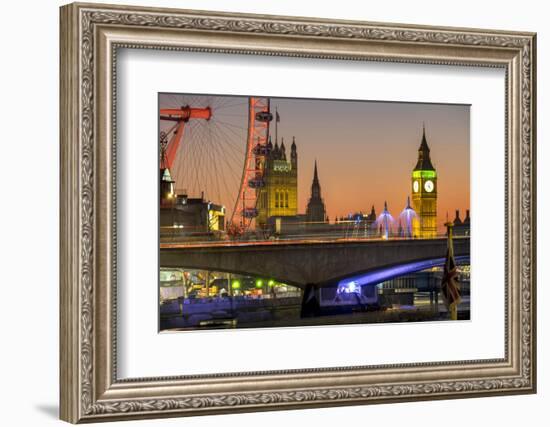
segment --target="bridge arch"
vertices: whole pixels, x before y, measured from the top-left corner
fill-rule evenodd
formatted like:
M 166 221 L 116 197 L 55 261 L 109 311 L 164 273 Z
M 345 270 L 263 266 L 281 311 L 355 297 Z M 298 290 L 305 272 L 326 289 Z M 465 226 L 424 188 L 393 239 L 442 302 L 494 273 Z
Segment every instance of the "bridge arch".
M 320 287 L 335 286 L 345 286 L 352 283 L 359 286 L 376 285 L 380 283 L 414 273 L 429 269 L 435 267 L 441 267 L 445 265 L 446 257 L 439 257 L 437 258 L 422 259 L 404 263 L 388 265 L 372 269 L 355 272 L 345 277 L 335 278 L 320 285 Z M 455 256 L 455 262 L 459 265 L 471 262 L 469 255 Z
M 403 263 L 392 264 L 370 269 L 356 271 L 341 277 L 332 278 L 316 285 L 320 288 L 346 286 L 353 283 L 358 286 L 373 286 L 404 275 L 422 271 L 434 267 L 442 267 L 445 263 L 445 257 L 421 259 Z M 254 275 L 241 270 L 224 271 L 218 270 L 209 270 L 213 272 L 244 276 L 259 277 L 265 279 L 270 279 L 280 283 L 302 289 L 304 289 L 308 284 L 296 283 L 270 275 Z M 455 260 L 458 265 L 470 263 L 470 255 L 455 256 Z M 203 268 L 192 266 L 183 265 L 176 268 L 203 270 Z
M 212 273 L 232 274 L 236 275 L 273 280 L 278 283 L 287 285 L 302 289 L 304 288 L 304 285 L 300 283 L 295 283 L 291 281 L 280 278 L 273 275 L 252 274 L 249 272 L 237 269 L 225 270 L 208 268 L 204 268 L 204 266 L 199 266 L 188 264 L 183 264 L 177 267 L 173 266 L 167 266 L 161 265 L 160 268 L 163 269 L 176 269 L 193 270 L 197 270 L 208 271 Z
M 320 285 L 381 269 L 399 265 L 444 258 L 447 247 L 446 237 L 434 239 L 406 239 L 347 241 L 339 242 L 255 243 L 249 243 L 238 245 L 161 245 L 160 254 L 160 267 L 183 267 L 261 277 L 271 277 L 275 280 L 303 288 L 309 284 Z M 470 242 L 468 238 L 455 238 L 454 245 L 455 257 L 470 255 Z

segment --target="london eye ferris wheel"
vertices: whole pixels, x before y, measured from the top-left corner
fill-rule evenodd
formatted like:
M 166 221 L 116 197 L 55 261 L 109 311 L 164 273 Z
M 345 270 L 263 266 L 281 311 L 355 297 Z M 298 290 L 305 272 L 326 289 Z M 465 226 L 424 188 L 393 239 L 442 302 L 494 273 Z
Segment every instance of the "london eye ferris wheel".
M 273 118 L 270 108 L 270 99 L 265 97 L 214 96 L 175 94 L 161 94 L 159 99 L 160 141 L 160 167 L 169 169 L 177 193 L 184 193 L 191 197 L 203 197 L 226 207 L 228 229 L 237 230 L 241 233 L 249 229 L 257 215 L 257 190 L 265 184 L 263 180 L 265 157 L 267 155 L 270 124 Z

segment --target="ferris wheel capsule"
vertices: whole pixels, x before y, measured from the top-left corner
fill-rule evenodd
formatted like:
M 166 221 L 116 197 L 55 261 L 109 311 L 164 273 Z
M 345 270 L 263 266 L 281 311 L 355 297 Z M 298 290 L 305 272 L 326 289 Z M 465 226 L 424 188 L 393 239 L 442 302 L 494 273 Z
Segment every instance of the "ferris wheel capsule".
M 259 192 L 265 185 L 262 174 L 263 167 L 262 166 L 265 161 L 265 157 L 269 152 L 268 142 L 269 132 L 269 122 L 274 118 L 270 111 L 270 102 L 269 98 L 256 97 L 249 97 L 248 133 L 245 158 L 239 193 L 230 221 L 231 223 L 235 223 L 239 222 L 243 231 L 247 230 L 259 214 L 258 203 L 258 198 Z
M 263 178 L 253 178 L 252 180 L 251 178 L 248 182 L 250 188 L 261 188 L 265 186 L 265 182 Z
M 253 219 L 254 218 L 258 215 L 258 210 L 255 208 L 245 208 L 242 213 L 245 218 Z
M 266 156 L 269 152 L 269 150 L 267 146 L 258 143 L 254 148 L 253 150 L 253 154 L 257 156 Z
M 264 122 L 268 123 L 272 121 L 273 117 L 272 113 L 271 113 L 268 111 L 261 111 L 257 113 L 256 114 L 255 119 L 260 122 Z

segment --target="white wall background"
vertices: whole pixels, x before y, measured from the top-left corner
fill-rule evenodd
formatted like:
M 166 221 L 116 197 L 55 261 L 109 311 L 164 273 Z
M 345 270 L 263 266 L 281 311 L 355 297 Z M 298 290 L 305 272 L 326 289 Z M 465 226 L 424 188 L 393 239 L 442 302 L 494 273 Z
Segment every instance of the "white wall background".
M 0 88 L 0 326 L 2 346 L 0 352 L 0 417 L 3 425 L 42 426 L 60 424 L 57 418 L 58 384 L 58 118 L 58 8 L 62 3 L 56 0 L 9 2 L 2 6 Z M 550 73 L 550 35 L 544 1 L 470 1 L 451 2 L 395 0 L 391 2 L 363 2 L 344 0 L 334 2 L 279 0 L 275 2 L 235 0 L 140 1 L 132 0 L 134 4 L 187 8 L 393 22 L 534 31 L 538 32 L 538 141 L 538 194 L 538 260 L 538 289 L 539 312 L 538 324 L 539 394 L 533 395 L 292 411 L 259 413 L 154 421 L 129 422 L 123 425 L 163 425 L 212 426 L 223 425 L 256 426 L 301 425 L 331 426 L 345 423 L 397 425 L 402 422 L 410 426 L 443 425 L 447 427 L 473 425 L 488 421 L 498 426 L 544 425 L 548 417 L 550 377 L 549 370 L 550 340 L 547 327 L 550 321 L 545 301 L 550 300 L 548 284 L 550 246 L 541 238 L 550 234 L 544 215 L 550 208 L 547 188 L 550 172 L 543 166 L 550 161 L 550 153 L 546 144 L 550 128 L 543 119 L 550 115 L 550 103 L 547 77 Z

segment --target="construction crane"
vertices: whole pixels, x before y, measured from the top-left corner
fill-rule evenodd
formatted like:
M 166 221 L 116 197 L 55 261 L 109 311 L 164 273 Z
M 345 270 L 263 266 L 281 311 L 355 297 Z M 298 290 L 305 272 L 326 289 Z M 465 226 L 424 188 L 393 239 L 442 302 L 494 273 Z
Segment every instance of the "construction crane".
M 210 107 L 202 108 L 192 108 L 187 105 L 180 108 L 170 108 L 160 109 L 160 120 L 175 122 L 174 126 L 166 133 L 166 139 L 161 136 L 161 144 L 167 144 L 162 150 L 160 162 L 160 169 L 171 169 L 183 136 L 186 125 L 191 119 L 199 119 L 210 120 L 212 113 Z M 174 133 L 169 141 L 167 138 L 173 131 Z

